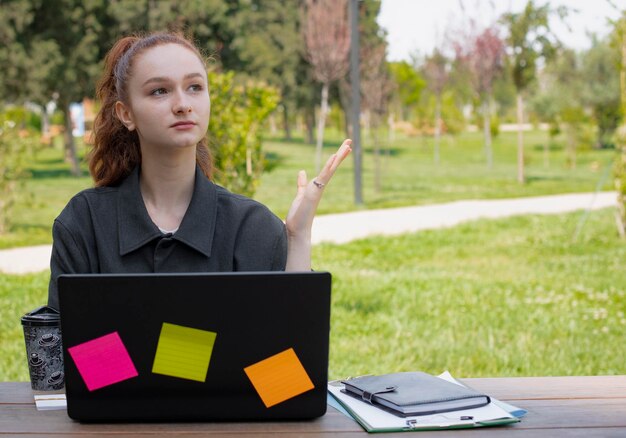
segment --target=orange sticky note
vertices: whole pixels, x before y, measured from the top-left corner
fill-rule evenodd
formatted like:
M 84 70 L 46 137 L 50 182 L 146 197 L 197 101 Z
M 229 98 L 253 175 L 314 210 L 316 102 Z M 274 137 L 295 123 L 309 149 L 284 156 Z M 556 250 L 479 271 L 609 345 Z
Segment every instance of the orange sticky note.
M 266 407 L 268 408 L 315 388 L 312 382 L 298 358 L 292 347 L 282 352 L 247 367 L 244 370 Z

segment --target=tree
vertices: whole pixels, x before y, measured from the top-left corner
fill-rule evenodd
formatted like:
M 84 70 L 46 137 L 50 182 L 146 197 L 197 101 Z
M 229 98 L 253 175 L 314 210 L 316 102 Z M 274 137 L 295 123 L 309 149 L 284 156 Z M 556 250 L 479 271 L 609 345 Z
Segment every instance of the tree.
M 107 7 L 105 31 L 108 39 L 106 47 L 110 47 L 119 36 L 140 31 L 180 31 L 192 38 L 197 45 L 210 55 L 217 55 L 214 60 L 224 65 L 226 69 L 236 69 L 240 63 L 236 53 L 231 46 L 235 34 L 240 31 L 236 14 L 239 9 L 238 2 L 233 2 L 221 0 L 187 0 L 183 1 L 163 0 L 110 0 Z
M 350 46 L 350 30 L 348 19 L 347 0 L 306 0 L 306 5 L 303 32 L 308 59 L 312 67 L 315 79 L 322 83 L 320 112 L 318 122 L 316 153 L 316 173 L 321 167 L 322 151 L 325 121 L 328 111 L 328 103 L 329 85 L 346 74 L 348 67 L 348 53 Z
M 426 78 L 428 86 L 435 96 L 436 101 L 435 108 L 435 131 L 434 160 L 435 164 L 439 164 L 440 158 L 440 146 L 441 128 L 442 118 L 441 120 L 442 95 L 445 87 L 448 82 L 450 69 L 450 60 L 444 55 L 440 49 L 436 48 L 433 52 L 431 56 L 427 57 L 423 66 L 423 73 Z
M 539 83 L 538 92 L 535 93 L 529 103 L 532 110 L 541 121 L 549 124 L 549 128 L 547 131 L 547 137 L 543 144 L 543 162 L 544 168 L 550 167 L 550 146 L 556 136 L 560 133 L 560 129 L 558 119 L 558 106 L 553 93 L 549 93 L 552 82 L 547 74 L 540 74 L 538 82 Z
M 405 61 L 393 62 L 389 64 L 389 69 L 395 85 L 395 92 L 397 103 L 400 108 L 399 115 L 402 120 L 407 120 L 411 118 L 411 109 L 419 103 L 422 91 L 426 85 L 426 81 L 415 68 Z
M 361 88 L 363 97 L 362 101 L 364 109 L 370 113 L 374 147 L 375 173 L 375 188 L 378 193 L 381 189 L 381 177 L 382 171 L 380 161 L 380 144 L 377 131 L 385 114 L 387 113 L 391 95 L 394 90 L 394 85 L 391 79 L 386 60 L 386 42 L 372 47 L 364 46 L 362 52 L 362 68 L 363 72 L 361 80 Z
M 599 40 L 594 37 L 591 48 L 585 52 L 582 58 L 582 76 L 586 79 L 583 83 L 582 94 L 584 103 L 592 109 L 593 117 L 597 127 L 596 144 L 597 148 L 610 146 L 612 142 L 612 136 L 620 122 L 622 115 L 620 105 L 620 91 L 619 74 L 620 52 L 605 40 Z
M 279 107 L 282 114 L 285 137 L 291 140 L 291 120 L 296 108 L 296 102 L 298 84 L 297 80 L 298 64 L 303 53 L 303 40 L 299 38 L 300 16 L 298 8 L 294 7 L 287 7 L 280 1 L 257 1 L 239 2 L 239 6 L 233 17 L 237 31 L 234 35 L 231 47 L 237 56 L 238 64 L 229 66 L 229 68 L 244 72 L 246 76 L 264 81 L 280 90 L 281 101 Z
M 22 1 L 10 2 L 3 0 L 0 9 L 1 20 L 9 25 L 3 36 L 10 41 L 8 53 L 0 56 L 6 58 L 16 57 L 16 68 L 5 72 L 2 81 L 9 90 L 9 96 L 16 100 L 32 100 L 44 106 L 56 94 L 58 106 L 63 113 L 65 121 L 65 142 L 66 158 L 72 163 L 72 174 L 77 175 L 81 174 L 73 134 L 69 107 L 71 102 L 82 101 L 84 96 L 93 95 L 94 83 L 100 71 L 99 61 L 102 57 L 102 43 L 104 33 L 101 19 L 106 15 L 107 2 L 103 0 L 82 1 L 78 0 L 38 1 Z M 7 20 L 5 14 L 12 14 L 13 18 Z M 19 9 L 19 20 L 15 18 Z
M 546 79 L 545 94 L 552 103 L 552 108 L 555 113 L 557 123 L 562 126 L 566 137 L 567 165 L 572 168 L 576 168 L 576 152 L 582 139 L 583 128 L 587 121 L 584 111 L 583 93 L 584 83 L 590 79 L 582 75 L 579 57 L 572 49 L 561 49 L 551 59 L 546 68 Z
M 457 59 L 469 74 L 470 83 L 474 92 L 481 103 L 483 119 L 483 127 L 485 142 L 485 151 L 488 167 L 492 168 L 493 158 L 491 132 L 491 105 L 494 82 L 498 75 L 503 71 L 504 61 L 504 42 L 500 37 L 495 26 L 490 26 L 479 33 L 460 40 L 455 41 L 454 45 Z
M 19 124 L 10 118 L 5 113 L 0 116 L 0 235 L 6 232 L 11 224 L 12 211 L 16 201 L 23 194 L 16 190 L 28 174 L 27 169 L 33 158 L 36 144 L 33 136 L 21 134 Z
M 615 28 L 612 36 L 613 44 L 619 49 L 621 56 L 619 67 L 620 67 L 620 98 L 622 113 L 624 118 L 616 136 L 617 142 L 617 146 L 620 151 L 616 158 L 614 166 L 614 182 L 618 195 L 618 210 L 616 214 L 616 222 L 620 236 L 626 239 L 626 11 L 623 11 L 620 18 L 613 23 Z
M 530 84 L 535 80 L 538 61 L 543 60 L 550 57 L 559 43 L 550 30 L 549 23 L 549 17 L 556 12 L 562 19 L 567 13 L 567 9 L 562 6 L 553 11 L 548 3 L 543 6 L 535 6 L 534 1 L 529 0 L 522 13 L 507 13 L 502 16 L 502 21 L 508 30 L 507 43 L 508 52 L 512 75 L 516 90 L 518 131 L 517 178 L 519 183 L 525 183 L 524 164 L 524 149 L 522 125 L 524 120 L 524 99 L 523 94 Z
M 237 85 L 234 80 L 234 72 L 223 74 L 209 73 L 209 81 L 212 97 L 211 119 L 209 125 L 209 139 L 216 172 L 216 181 L 235 193 L 252 196 L 257 188 L 265 162 L 261 146 L 260 127 L 278 103 L 279 95 L 276 90 L 258 82 L 249 82 L 244 85 Z

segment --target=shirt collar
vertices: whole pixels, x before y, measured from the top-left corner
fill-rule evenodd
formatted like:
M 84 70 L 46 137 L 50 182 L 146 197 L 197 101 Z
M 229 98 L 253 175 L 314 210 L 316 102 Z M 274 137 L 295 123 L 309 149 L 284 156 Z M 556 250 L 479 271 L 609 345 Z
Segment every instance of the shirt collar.
M 178 230 L 173 236 L 173 238 L 193 248 L 210 258 L 217 213 L 217 191 L 215 185 L 208 180 L 200 168 L 196 166 L 194 188 L 191 201 Z M 139 184 L 139 165 L 132 172 L 121 184 L 119 188 L 118 209 L 118 232 L 121 256 L 128 254 L 162 235 L 158 227 L 154 224 L 149 216 L 142 197 Z

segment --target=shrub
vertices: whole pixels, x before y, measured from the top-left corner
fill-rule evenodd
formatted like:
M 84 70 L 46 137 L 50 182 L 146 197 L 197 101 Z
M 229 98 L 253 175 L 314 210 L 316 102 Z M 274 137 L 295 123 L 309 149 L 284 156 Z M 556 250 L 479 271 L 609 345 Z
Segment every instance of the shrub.
M 269 115 L 276 107 L 279 101 L 279 94 L 275 89 L 261 83 L 249 82 L 243 85 L 236 85 L 233 72 L 223 74 L 211 72 L 209 76 L 211 99 L 211 116 L 209 126 L 209 142 L 216 170 L 215 179 L 217 183 L 234 192 L 248 196 L 252 196 L 257 188 L 261 174 L 265 166 L 265 158 L 262 150 L 260 128 Z
M 5 233 L 11 224 L 11 220 L 13 209 L 15 202 L 24 191 L 19 188 L 23 188 L 24 179 L 28 176 L 27 166 L 33 159 L 36 142 L 35 137 L 29 135 L 28 131 L 19 129 L 18 123 L 10 119 L 5 113 L 0 116 L 0 234 Z

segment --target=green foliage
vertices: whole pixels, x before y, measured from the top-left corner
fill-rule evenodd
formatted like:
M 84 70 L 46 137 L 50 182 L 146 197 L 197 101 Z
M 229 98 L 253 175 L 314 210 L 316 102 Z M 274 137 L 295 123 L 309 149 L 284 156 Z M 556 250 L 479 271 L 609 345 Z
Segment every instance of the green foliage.
M 618 201 L 619 221 L 618 225 L 622 235 L 626 234 L 626 124 L 626 120 L 622 120 L 622 126 L 617 130 L 616 137 L 616 143 L 621 152 L 616 158 L 614 169 L 614 185 L 618 192 Z M 613 23 L 614 29 L 612 36 L 611 43 L 613 47 L 617 47 L 622 54 L 620 62 L 620 102 L 623 116 L 626 117 L 626 10 L 623 10 L 620 18 Z
M 12 222 L 15 203 L 19 197 L 24 195 L 23 190 L 23 182 L 28 175 L 27 167 L 33 158 L 36 143 L 25 130 L 20 130 L 17 123 L 5 115 L 0 115 L 0 234 L 4 234 L 9 228 Z
M 596 147 L 605 147 L 611 145 L 611 138 L 622 118 L 622 114 L 620 106 L 620 88 L 618 67 L 620 60 L 620 51 L 610 45 L 609 41 L 599 41 L 594 38 L 592 47 L 582 55 L 582 74 L 584 78 L 581 89 L 584 103 L 592 108 L 594 121 L 598 128 L 596 142 Z M 572 92 L 577 92 L 573 88 Z
M 616 141 L 620 151 L 617 155 L 614 164 L 613 172 L 614 174 L 614 184 L 618 194 L 618 212 L 622 227 L 626 229 L 626 125 L 622 125 L 618 130 L 616 134 Z
M 594 117 L 598 130 L 596 146 L 601 147 L 610 145 L 612 136 L 622 119 L 622 113 L 620 105 L 620 91 L 619 74 L 620 52 L 607 41 L 599 41 L 594 39 L 593 44 L 589 50 L 583 54 L 582 74 L 585 79 L 583 85 L 582 91 L 584 102 L 592 108 Z
M 211 116 L 209 128 L 209 140 L 216 170 L 216 181 L 235 193 L 252 196 L 258 186 L 260 177 L 265 165 L 265 158 L 263 154 L 260 129 L 264 121 L 276 107 L 279 97 L 278 93 L 275 89 L 263 84 L 250 81 L 243 85 L 236 84 L 234 74 L 230 72 L 225 74 L 209 73 L 209 79 L 212 101 Z
M 443 133 L 454 134 L 460 133 L 465 127 L 466 121 L 456 99 L 456 97 L 453 91 L 443 91 L 441 98 L 441 116 L 443 123 Z M 417 111 L 416 126 L 420 126 L 423 132 L 430 133 L 434 131 L 434 118 L 436 103 L 436 96 L 430 94 Z
M 41 117 L 40 115 L 28 110 L 22 106 L 16 106 L 8 106 L 3 112 L 3 114 L 0 118 L 13 121 L 19 129 L 25 129 L 37 131 L 41 131 Z
M 523 12 L 517 13 L 507 13 L 503 15 L 501 20 L 508 30 L 507 43 L 508 47 L 510 68 L 515 86 L 518 92 L 526 89 L 535 79 L 537 62 L 541 59 L 550 58 L 553 54 L 558 44 L 549 27 L 549 18 L 555 12 L 562 18 L 567 15 L 567 8 L 561 7 L 555 10 L 550 9 L 550 3 L 542 6 L 536 6 L 533 0 L 528 0 Z
M 516 92 L 515 87 L 510 74 L 507 72 L 496 79 L 494 83 L 493 98 L 496 103 L 496 110 L 500 118 L 502 123 L 509 123 L 515 121 Z
M 280 102 L 283 110 L 282 114 L 285 122 L 289 123 L 289 117 L 297 106 L 298 80 L 298 67 L 304 48 L 303 40 L 300 35 L 300 10 L 295 4 L 287 6 L 283 3 L 278 1 L 261 2 L 251 1 L 249 2 L 240 2 L 234 12 L 232 21 L 235 29 L 232 42 L 230 46 L 236 56 L 226 67 L 231 70 L 236 70 L 250 78 L 263 81 L 276 88 L 280 91 Z
M 51 115 L 50 119 L 50 123 L 54 125 L 59 125 L 64 126 L 65 124 L 64 113 L 61 111 L 57 110 Z
M 496 115 L 492 115 L 490 119 L 490 131 L 493 138 L 497 137 L 500 133 L 500 121 L 498 116 Z
M 402 115 L 405 119 L 409 114 L 411 109 L 419 103 L 422 91 L 426 85 L 424 78 L 410 65 L 406 61 L 394 62 L 389 64 L 390 71 L 395 82 L 397 84 L 396 93 L 402 108 Z
M 531 103 L 536 112 L 545 120 L 553 124 L 559 124 L 561 130 L 566 134 L 566 145 L 568 152 L 566 164 L 575 168 L 576 162 L 576 151 L 589 148 L 594 143 L 593 132 L 590 118 L 585 109 L 585 100 L 584 91 L 586 84 L 589 80 L 584 74 L 580 57 L 573 50 L 563 49 L 555 53 L 546 67 L 544 74 L 543 90 L 535 96 Z

